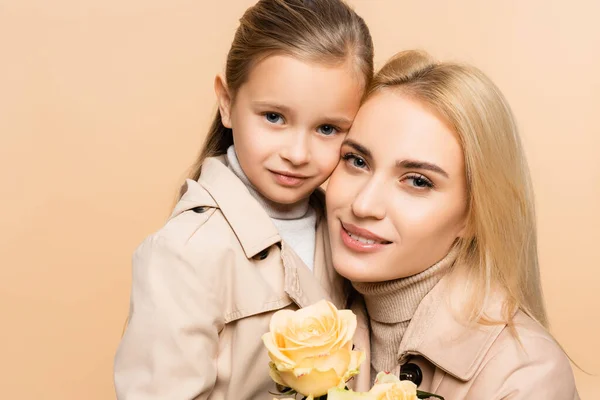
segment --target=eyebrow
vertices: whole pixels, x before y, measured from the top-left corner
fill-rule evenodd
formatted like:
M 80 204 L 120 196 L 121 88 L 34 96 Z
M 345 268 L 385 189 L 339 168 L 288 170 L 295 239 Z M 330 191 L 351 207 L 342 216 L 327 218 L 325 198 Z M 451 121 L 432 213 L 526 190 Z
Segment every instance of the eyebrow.
M 400 161 L 396 161 L 395 165 L 398 168 L 427 170 L 438 173 L 444 177 L 449 178 L 449 174 L 444 170 L 440 167 L 435 164 L 427 162 L 414 160 L 404 160 Z M 345 139 L 342 145 L 346 145 L 353 148 L 358 152 L 363 154 L 366 158 L 372 159 L 372 153 L 369 149 L 362 145 L 351 139 Z
M 292 114 L 293 110 L 289 107 L 281 104 L 265 101 L 254 101 L 251 103 L 255 106 L 259 107 L 272 109 L 274 111 L 278 111 L 285 114 Z M 351 126 L 353 121 L 345 117 L 329 117 L 325 116 L 320 119 L 328 122 L 328 124 L 345 127 Z
M 346 145 L 351 147 L 364 155 L 368 158 L 372 158 L 372 154 L 370 150 L 364 146 L 351 139 L 345 139 L 342 144 L 342 145 Z
M 448 173 L 442 169 L 442 168 L 435 164 L 422 161 L 412 160 L 403 160 L 401 161 L 396 161 L 396 167 L 400 168 L 411 169 L 429 170 L 430 171 L 435 172 L 449 179 Z
M 255 106 L 273 109 L 275 111 L 279 111 L 285 113 L 291 113 L 291 109 L 288 107 L 284 105 L 276 103 L 264 101 L 252 101 L 252 104 Z

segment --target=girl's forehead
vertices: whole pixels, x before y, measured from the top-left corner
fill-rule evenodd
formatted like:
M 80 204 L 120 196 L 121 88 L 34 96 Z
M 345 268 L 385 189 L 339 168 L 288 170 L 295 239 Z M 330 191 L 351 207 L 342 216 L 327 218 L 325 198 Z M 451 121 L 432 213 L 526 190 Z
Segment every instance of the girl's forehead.
M 306 110 L 310 109 L 321 112 L 341 114 L 352 120 L 358 108 L 363 91 L 362 85 L 354 71 L 344 65 L 330 66 L 312 62 L 306 62 L 290 56 L 280 55 L 275 55 L 266 58 L 254 66 L 246 81 L 235 96 L 256 104 L 263 103 L 277 105 L 283 108 Z
M 248 75 L 247 84 L 254 85 L 254 90 L 265 89 L 272 89 L 280 87 L 296 88 L 301 87 L 310 81 L 314 81 L 330 90 L 334 87 L 342 85 L 348 81 L 356 84 L 361 82 L 361 78 L 352 67 L 346 64 L 327 64 L 316 62 L 303 60 L 292 56 L 281 54 L 275 54 L 264 59 L 253 66 Z

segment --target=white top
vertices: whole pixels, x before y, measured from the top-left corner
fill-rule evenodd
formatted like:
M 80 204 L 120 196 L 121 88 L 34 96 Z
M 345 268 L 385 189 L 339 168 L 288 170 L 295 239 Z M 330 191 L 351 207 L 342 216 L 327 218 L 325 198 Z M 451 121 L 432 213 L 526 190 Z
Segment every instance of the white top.
M 238 159 L 233 145 L 227 149 L 227 158 L 228 166 L 235 174 L 247 187 L 252 196 L 262 205 L 274 224 L 283 240 L 290 246 L 308 267 L 312 271 L 314 267 L 314 262 L 316 227 L 317 216 L 315 210 L 310 206 L 308 197 L 291 208 L 286 206 L 284 212 L 278 204 L 266 198 L 256 190 L 242 169 Z

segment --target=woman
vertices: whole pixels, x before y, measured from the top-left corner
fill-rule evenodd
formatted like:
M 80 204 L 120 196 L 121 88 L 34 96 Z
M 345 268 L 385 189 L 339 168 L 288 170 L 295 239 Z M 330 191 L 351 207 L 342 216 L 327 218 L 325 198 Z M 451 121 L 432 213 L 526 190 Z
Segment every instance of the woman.
M 334 266 L 363 297 L 369 317 L 371 380 L 377 371 L 390 371 L 418 384 L 421 390 L 432 392 L 451 400 L 468 399 L 579 399 L 567 356 L 547 331 L 548 324 L 539 277 L 533 193 L 524 154 L 509 106 L 497 87 L 479 70 L 466 66 L 436 62 L 423 52 L 409 51 L 398 54 L 379 71 L 342 147 L 342 160 L 331 177 L 327 192 L 327 209 Z

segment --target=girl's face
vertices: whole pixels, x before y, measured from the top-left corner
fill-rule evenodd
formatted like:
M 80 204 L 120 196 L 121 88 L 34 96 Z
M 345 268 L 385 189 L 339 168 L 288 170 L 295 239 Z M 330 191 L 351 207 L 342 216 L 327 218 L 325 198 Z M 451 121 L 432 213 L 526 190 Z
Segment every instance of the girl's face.
M 217 77 L 215 85 L 224 126 L 232 129 L 235 147 L 240 164 L 250 181 L 263 196 L 276 203 L 284 205 L 291 205 L 307 197 L 329 177 L 339 160 L 340 146 L 349 129 L 358 110 L 363 90 L 363 83 L 351 65 L 329 66 L 304 62 L 292 57 L 274 54 L 255 65 L 249 75 L 247 80 L 239 89 L 233 102 L 221 78 Z
M 454 133 L 434 114 L 418 102 L 405 95 L 389 90 L 383 90 L 372 97 L 361 108 L 341 150 L 342 160 L 332 175 L 327 188 L 327 207 L 334 266 L 339 273 L 352 281 L 363 282 L 379 282 L 411 276 L 423 271 L 443 258 L 464 229 L 467 209 L 465 168 L 462 149 Z

